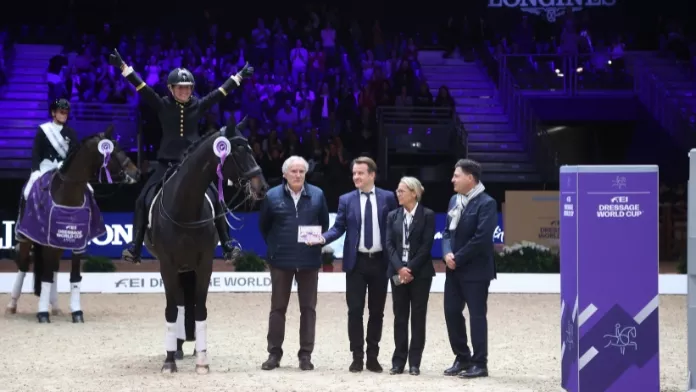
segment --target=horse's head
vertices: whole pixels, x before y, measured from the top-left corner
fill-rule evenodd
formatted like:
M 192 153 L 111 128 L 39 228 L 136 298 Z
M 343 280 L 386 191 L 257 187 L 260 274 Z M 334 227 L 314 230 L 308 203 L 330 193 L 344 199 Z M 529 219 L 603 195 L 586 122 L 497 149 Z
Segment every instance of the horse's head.
M 225 156 L 222 168 L 222 173 L 224 178 L 247 188 L 251 197 L 256 200 L 260 200 L 264 198 L 269 186 L 264 177 L 261 169 L 258 165 L 246 138 L 242 135 L 241 130 L 245 126 L 247 119 L 246 117 L 235 127 L 233 116 L 228 124 L 220 130 L 220 137 L 215 139 L 213 147 L 215 154 L 222 159 L 223 154 Z
M 99 170 L 101 178 L 101 170 L 105 170 L 107 178 L 111 178 L 112 172 L 114 175 L 113 181 L 129 184 L 135 184 L 140 179 L 140 171 L 121 148 L 114 138 L 112 124 L 105 132 L 99 133 L 83 139 L 82 143 L 82 147 L 86 150 L 89 157 L 90 171 L 93 173 Z

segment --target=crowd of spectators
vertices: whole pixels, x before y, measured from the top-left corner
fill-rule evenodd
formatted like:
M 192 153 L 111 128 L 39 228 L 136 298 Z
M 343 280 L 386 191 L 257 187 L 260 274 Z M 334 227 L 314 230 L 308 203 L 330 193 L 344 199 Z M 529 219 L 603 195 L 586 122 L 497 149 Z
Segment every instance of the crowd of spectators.
M 529 88 L 557 88 L 567 84 L 562 78 L 577 78 L 579 88 L 605 89 L 609 88 L 626 89 L 632 86 L 631 78 L 625 73 L 624 56 L 627 50 L 659 50 L 664 54 L 683 62 L 690 63 L 688 67 L 691 74 L 696 68 L 696 42 L 685 34 L 683 26 L 677 21 L 660 18 L 655 34 L 638 34 L 619 29 L 611 24 L 603 24 L 593 20 L 588 9 L 581 12 L 568 11 L 554 23 L 548 22 L 544 15 L 522 15 L 521 21 L 507 29 L 496 28 L 495 32 L 487 28 L 484 19 L 471 33 L 472 28 L 466 30 L 468 36 L 475 37 L 484 36 L 489 54 L 498 62 L 507 56 L 506 65 L 515 77 L 516 82 Z
M 49 77 L 55 81 L 49 99 L 66 95 L 72 102 L 140 103 L 135 90 L 107 62 L 107 54 L 116 46 L 126 62 L 137 70 L 146 82 L 162 95 L 167 95 L 166 76 L 172 68 L 185 67 L 192 71 L 196 79 L 195 95 L 202 96 L 215 89 L 248 62 L 255 67 L 255 75 L 212 110 L 201 126 L 202 132 L 225 123 L 229 116 L 249 117 L 248 135 L 251 145 L 271 179 L 280 177 L 280 164 L 285 157 L 298 153 L 305 156 L 311 164 L 311 176 L 321 176 L 347 169 L 351 157 L 361 153 L 376 157 L 377 106 L 454 106 L 446 86 L 434 86 L 441 92 L 434 97 L 426 80 L 422 77 L 418 57 L 419 49 L 414 39 L 403 35 L 383 33 L 378 20 L 369 26 L 360 26 L 356 21 L 342 26 L 338 31 L 333 27 L 341 22 L 330 13 L 323 14 L 311 13 L 304 23 L 292 18 L 285 20 L 276 18 L 268 27 L 265 20 L 259 18 L 256 26 L 247 37 L 234 37 L 231 33 L 219 31 L 218 26 L 211 23 L 204 35 L 183 37 L 158 31 L 127 36 L 116 35 L 107 24 L 101 34 L 83 36 L 80 45 L 53 59 L 49 67 Z M 157 135 L 159 124 L 151 111 L 143 107 L 142 112 L 146 128 L 143 135 Z M 158 137 L 152 137 L 145 145 L 155 145 Z

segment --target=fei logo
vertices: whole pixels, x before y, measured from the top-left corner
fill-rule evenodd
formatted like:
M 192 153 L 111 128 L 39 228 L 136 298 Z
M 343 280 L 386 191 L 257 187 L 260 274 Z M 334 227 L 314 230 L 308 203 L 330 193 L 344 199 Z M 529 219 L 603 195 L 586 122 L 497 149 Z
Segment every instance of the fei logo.
M 612 7 L 616 5 L 617 0 L 488 0 L 488 8 L 518 8 L 523 11 L 541 16 L 545 16 L 548 22 L 554 23 L 558 17 L 563 16 L 568 8 L 573 12 L 580 11 L 587 7 Z
M 628 203 L 628 196 L 618 196 L 611 198 L 610 202 L 613 203 L 619 203 L 623 204 Z

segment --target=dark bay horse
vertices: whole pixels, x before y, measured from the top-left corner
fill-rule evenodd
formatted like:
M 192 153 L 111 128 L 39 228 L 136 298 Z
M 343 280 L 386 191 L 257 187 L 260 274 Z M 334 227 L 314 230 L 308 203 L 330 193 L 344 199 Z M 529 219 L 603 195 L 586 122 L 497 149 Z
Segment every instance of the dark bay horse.
M 203 375 L 209 372 L 209 364 L 207 354 L 207 311 L 206 304 L 213 263 L 215 249 L 219 241 L 214 224 L 214 212 L 213 203 L 223 199 L 223 184 L 229 180 L 246 191 L 249 196 L 258 201 L 265 196 L 268 186 L 247 142 L 238 129 L 225 128 L 208 133 L 188 148 L 180 164 L 174 167 L 172 175 L 167 175 L 161 188 L 149 191 L 156 194 L 146 197 L 149 207 L 149 221 L 144 243 L 147 248 L 160 262 L 160 271 L 165 290 L 166 304 L 165 314 L 166 322 L 165 344 L 166 358 L 161 372 L 172 373 L 177 371 L 175 356 L 177 349 L 177 337 L 181 337 L 183 320 L 177 320 L 183 315 L 180 309 L 185 302 L 180 273 L 195 271 L 195 326 L 196 372 Z M 217 191 L 211 188 L 211 183 L 217 183 Z
M 39 298 L 37 318 L 40 323 L 50 323 L 48 308 L 53 292 L 54 281 L 61 257 L 66 249 L 73 252 L 73 261 L 71 275 L 71 303 L 72 319 L 74 323 L 84 323 L 84 315 L 80 305 L 80 257 L 90 240 L 104 234 L 105 228 L 101 213 L 88 186 L 89 181 L 97 171 L 101 182 L 102 174 L 110 184 L 113 172 L 116 181 L 133 184 L 139 180 L 140 172 L 113 138 L 113 125 L 104 132 L 87 137 L 69 151 L 68 155 L 60 168 L 44 173 L 33 185 L 22 215 L 17 223 L 17 231 L 29 240 L 20 242 L 17 261 L 19 272 L 14 286 L 21 285 L 30 262 L 33 247 L 34 269 L 34 292 Z M 16 313 L 16 297 L 7 308 L 8 313 Z

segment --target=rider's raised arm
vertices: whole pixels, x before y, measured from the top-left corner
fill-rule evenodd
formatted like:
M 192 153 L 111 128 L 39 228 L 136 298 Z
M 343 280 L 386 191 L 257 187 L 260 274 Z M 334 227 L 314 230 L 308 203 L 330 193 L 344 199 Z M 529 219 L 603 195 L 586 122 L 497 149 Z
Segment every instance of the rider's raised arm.
M 237 87 L 241 85 L 242 78 L 238 73 L 237 75 L 233 75 L 224 82 L 221 86 L 214 90 L 209 93 L 200 99 L 200 106 L 202 111 L 205 112 L 211 108 L 211 107 L 220 102 L 230 93 L 234 91 Z
M 200 108 L 204 113 L 214 105 L 219 102 L 240 85 L 243 80 L 253 75 L 255 69 L 247 63 L 237 74 L 231 76 L 219 87 L 200 99 Z
M 153 108 L 157 112 L 161 111 L 165 106 L 163 98 L 156 93 L 151 87 L 147 85 L 133 69 L 132 67 L 125 64 L 122 65 L 122 75 L 135 87 L 147 104 Z

